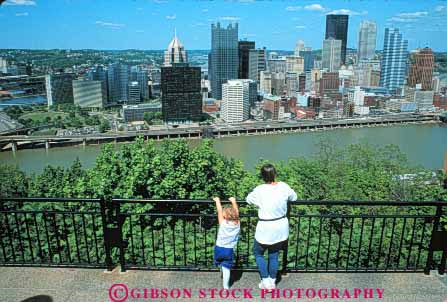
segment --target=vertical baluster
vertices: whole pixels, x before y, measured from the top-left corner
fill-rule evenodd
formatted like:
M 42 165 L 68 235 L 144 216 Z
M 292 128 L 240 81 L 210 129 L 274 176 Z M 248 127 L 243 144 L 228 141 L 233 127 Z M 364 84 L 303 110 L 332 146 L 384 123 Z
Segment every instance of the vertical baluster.
M 162 220 L 162 230 L 161 228 L 162 233 L 162 237 L 163 253 L 163 265 L 165 266 L 167 265 L 166 260 L 166 256 L 165 235 L 164 228 L 165 230 L 165 219 L 162 217 L 159 218 Z
M 14 219 L 16 224 L 17 236 L 19 242 L 20 252 L 22 258 L 22 262 L 25 263 L 26 263 L 24 250 L 24 246 L 22 240 L 22 232 L 17 216 L 18 213 L 16 212 L 14 212 Z
M 176 220 L 175 219 L 174 223 L 171 224 L 172 239 L 173 253 L 173 258 L 174 266 L 178 265 L 176 263 L 176 248 L 175 231 L 175 224 Z
M 357 271 L 360 265 L 361 249 L 362 244 L 363 236 L 364 229 L 365 217 L 361 217 L 362 221 L 361 228 L 360 238 L 359 240 L 358 251 L 356 263 L 356 269 Z
M 389 248 L 387 257 L 385 270 L 388 270 L 389 264 L 390 259 L 392 251 L 393 239 L 395 230 L 396 222 L 396 217 L 393 218 L 392 230 L 391 235 Z
M 312 217 L 310 216 L 308 220 L 309 220 L 309 224 L 307 238 L 306 248 L 305 265 L 305 269 L 307 272 L 309 266 L 308 259 L 309 250 L 310 240 L 311 229 Z
M 140 230 L 140 234 L 141 246 L 143 261 L 144 266 L 146 266 L 147 265 L 145 255 L 145 249 L 144 236 L 143 232 L 144 234 L 143 222 L 144 224 L 143 216 L 141 215 L 139 216 Z
M 10 224 L 9 225 L 8 213 L 5 213 L 5 218 L 7 231 L 10 245 L 12 255 L 13 259 L 13 262 L 16 263 L 16 255 L 15 248 L 13 243 Z
M 411 256 L 411 254 L 413 246 L 415 231 L 417 222 L 417 218 L 415 216 L 413 219 L 413 224 L 411 236 L 409 249 L 408 253 L 406 269 L 407 269 L 408 271 L 410 262 Z
M 83 229 L 83 230 L 85 245 L 86 252 L 88 264 L 91 264 L 91 261 L 89 247 L 87 235 L 87 230 L 85 222 L 85 216 L 82 212 L 81 216 Z
M 397 264 L 397 268 L 399 268 L 400 264 L 400 260 L 402 248 L 404 235 L 405 234 L 406 222 L 407 218 L 405 216 L 404 218 L 404 222 L 402 227 L 402 231 L 400 241 L 398 253 Z
M 415 269 L 419 268 L 420 257 L 421 255 L 422 249 L 424 246 L 424 238 L 425 234 L 426 224 L 425 220 L 422 221 L 423 226 L 421 234 L 421 238 L 419 246 L 418 253 L 416 261 L 416 265 Z
M 155 248 L 156 244 L 155 243 L 155 239 L 154 230 L 155 220 L 154 220 L 151 225 L 151 234 L 152 248 L 152 252 L 153 262 L 154 268 L 156 265 L 156 257 Z M 152 216 L 150 216 L 151 218 L 152 221 Z
M 128 216 L 129 220 L 130 232 L 131 250 L 131 258 L 134 265 L 138 264 L 136 262 L 134 246 L 133 229 L 132 219 L 132 215 L 130 215 Z
M 377 218 L 373 217 L 372 222 L 371 230 L 370 235 L 370 239 L 369 243 L 368 252 L 366 268 L 368 271 L 371 255 L 371 251 L 374 234 L 375 223 L 375 219 Z
M 297 231 L 296 242 L 295 259 L 295 269 L 298 269 L 298 259 L 299 247 L 300 239 L 299 241 L 300 235 L 300 226 L 301 216 L 298 216 Z
M 318 241 L 317 252 L 316 265 L 315 267 L 318 271 L 319 266 L 320 250 L 321 241 L 322 229 L 322 225 L 323 217 L 320 217 L 319 222 L 319 226 Z
M 329 238 L 327 252 L 326 263 L 325 267 L 326 271 L 328 271 L 329 263 L 330 254 L 331 250 L 331 245 L 332 233 L 333 223 L 332 218 L 329 218 Z
M 342 241 L 343 237 L 344 220 L 343 216 L 340 220 L 341 231 L 339 237 L 337 250 L 336 255 L 336 264 L 335 262 L 336 270 L 340 269 L 339 268 L 340 253 L 343 240 Z
M 27 214 L 26 212 L 24 213 L 25 223 L 26 231 L 28 240 L 28 244 L 30 251 L 31 258 L 31 262 L 34 264 L 35 263 L 34 254 L 33 243 L 31 238 L 29 225 L 28 220 Z M 2 241 L 2 245 L 3 247 L 3 243 Z M 1 241 L 3 240 L 1 239 L 0 239 Z
M 196 225 L 196 221 L 194 221 L 193 226 L 193 236 L 194 252 L 194 265 L 196 266 L 198 265 L 197 260 L 197 238 Z
M 40 263 L 43 263 L 43 253 L 42 246 L 40 238 L 40 233 L 37 221 L 37 215 L 34 211 L 33 213 L 33 216 L 34 224 L 36 232 L 36 236 L 38 245 L 40 259 Z
M 48 262 L 51 264 L 53 260 L 53 256 L 50 239 L 47 223 L 46 213 L 44 212 L 43 211 L 42 215 L 44 226 L 47 243 L 48 251 L 49 255 Z
M 56 215 L 54 212 L 52 216 L 53 218 L 53 224 L 54 232 L 56 240 L 56 244 L 58 251 L 59 259 L 59 263 L 61 263 L 63 262 L 61 250 L 62 250 L 60 243 L 60 241 L 58 233 L 59 233 L 58 228 L 56 221 Z
M 348 271 L 349 267 L 349 263 L 351 251 L 352 240 L 352 236 L 355 220 L 355 219 L 353 216 L 351 219 L 351 226 L 349 238 L 348 249 L 348 253 L 347 257 L 345 270 Z
M 102 263 L 101 262 L 99 258 L 98 242 L 97 235 L 96 218 L 95 219 L 96 214 L 94 213 L 91 214 L 92 218 L 93 234 L 94 238 L 95 246 L 95 252 L 97 263 L 98 264 Z
M 0 236 L 0 243 L 3 255 L 3 261 L 4 259 L 3 263 L 7 263 L 8 261 L 7 253 L 6 250 L 4 242 L 3 241 L 3 237 L 5 236 Z M 3 229 L 4 224 L 2 220 L 0 224 L 2 227 Z M 7 214 L 5 213 L 1 213 L 0 211 L 0 214 L 5 214 L 0 216 L 2 217 Z
M 71 263 L 74 261 L 72 261 L 70 245 L 69 240 L 69 232 L 66 221 L 66 214 L 62 214 L 64 229 L 66 245 L 67 245 L 67 258 L 70 264 Z
M 208 264 L 207 260 L 208 260 L 207 243 L 207 229 L 205 224 L 204 229 L 204 235 L 205 233 L 204 243 L 205 259 L 205 266 L 209 265 Z
M 378 250 L 376 262 L 376 270 L 380 269 L 379 268 L 381 255 L 382 249 L 383 239 L 384 231 L 386 227 L 386 217 L 383 217 L 382 224 L 382 228 L 380 237 Z
M 76 251 L 77 255 L 78 263 L 81 263 L 81 259 L 80 250 L 79 246 L 80 246 L 77 229 L 77 225 L 74 213 L 72 213 L 72 224 L 75 237 L 76 247 Z
M 187 254 L 186 250 L 187 250 L 186 227 L 186 221 L 185 223 L 186 218 L 185 216 L 185 219 L 182 220 L 183 232 L 183 244 L 184 262 L 184 266 L 187 266 Z

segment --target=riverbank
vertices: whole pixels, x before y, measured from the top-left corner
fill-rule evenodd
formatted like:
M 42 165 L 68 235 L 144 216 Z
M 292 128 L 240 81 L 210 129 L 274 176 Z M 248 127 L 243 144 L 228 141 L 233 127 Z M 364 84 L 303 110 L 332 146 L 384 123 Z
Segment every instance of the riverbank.
M 440 124 L 427 123 L 423 124 L 396 125 L 392 126 L 333 129 L 329 131 L 309 131 L 297 133 L 285 133 L 273 135 L 256 135 L 224 137 L 213 141 L 214 149 L 225 156 L 242 160 L 246 169 L 253 169 L 261 158 L 269 160 L 286 161 L 290 158 L 299 156 L 310 157 L 315 155 L 318 150 L 318 144 L 322 141 L 330 142 L 335 146 L 341 147 L 358 143 L 383 146 L 391 144 L 397 145 L 403 153 L 407 155 L 410 163 L 415 166 L 422 166 L 426 168 L 435 170 L 441 168 L 443 164 L 444 155 L 447 149 L 447 126 Z M 69 167 L 77 157 L 84 167 L 92 167 L 103 145 L 78 145 L 76 146 L 46 149 L 24 149 L 14 153 L 10 151 L 0 153 L 0 163 L 16 165 L 28 172 L 40 173 L 46 165 Z M 191 146 L 197 146 L 201 140 L 195 139 L 187 140 Z M 114 147 L 119 148 L 125 144 L 117 143 Z
M 103 134 L 70 136 L 42 136 L 38 137 L 20 136 L 4 136 L 0 137 L 0 151 L 6 151 L 11 150 L 15 152 L 20 149 L 28 149 L 60 147 L 79 145 L 87 146 L 93 144 L 107 143 L 112 142 L 117 143 L 134 141 L 136 137 L 141 136 L 146 140 L 153 139 L 157 141 L 164 139 L 171 139 L 184 138 L 188 139 L 201 138 L 221 138 L 235 136 L 243 136 L 294 133 L 313 131 L 383 126 L 390 126 L 400 124 L 413 124 L 440 123 L 439 119 L 435 116 L 411 115 L 405 115 L 401 116 L 387 116 L 375 118 L 361 119 L 329 120 L 311 120 L 299 122 L 288 122 L 284 123 L 276 122 L 263 122 L 207 126 L 209 127 L 170 128 L 147 131 L 118 133 L 116 132 L 111 132 Z

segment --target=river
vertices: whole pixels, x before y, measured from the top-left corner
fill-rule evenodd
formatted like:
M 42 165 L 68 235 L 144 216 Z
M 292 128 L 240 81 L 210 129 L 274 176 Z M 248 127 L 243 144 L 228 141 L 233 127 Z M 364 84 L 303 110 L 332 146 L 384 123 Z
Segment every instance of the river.
M 245 136 L 216 139 L 213 144 L 216 151 L 227 156 L 242 160 L 247 168 L 251 170 L 261 158 L 272 160 L 286 160 L 291 157 L 302 156 L 312 156 L 318 149 L 317 143 L 323 140 L 328 140 L 340 147 L 355 143 L 367 143 L 380 146 L 390 144 L 394 144 L 400 147 L 401 151 L 406 154 L 411 164 L 415 166 L 421 166 L 431 169 L 437 169 L 442 168 L 445 154 L 447 150 L 447 126 L 438 124 L 423 124 L 419 125 L 403 125 L 397 126 L 330 130 L 318 132 L 313 132 L 282 134 L 259 136 Z M 85 167 L 93 166 L 96 158 L 100 151 L 101 145 L 52 148 L 51 150 L 37 149 L 19 150 L 15 155 L 11 152 L 0 152 L 0 162 L 18 165 L 23 171 L 40 173 L 46 165 L 70 166 L 77 156 Z M 191 140 L 192 145 L 198 144 L 200 140 Z

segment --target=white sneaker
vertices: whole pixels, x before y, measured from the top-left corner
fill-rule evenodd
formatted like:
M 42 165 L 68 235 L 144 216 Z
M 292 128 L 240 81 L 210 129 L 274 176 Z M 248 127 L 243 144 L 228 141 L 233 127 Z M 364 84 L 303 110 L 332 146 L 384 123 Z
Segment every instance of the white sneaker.
M 276 287 L 276 279 L 270 278 L 269 276 L 268 280 L 270 284 L 271 289 L 275 289 Z
M 269 290 L 269 291 L 274 289 L 275 288 L 270 281 L 269 278 L 263 278 L 261 282 L 259 283 L 258 287 L 261 289 Z

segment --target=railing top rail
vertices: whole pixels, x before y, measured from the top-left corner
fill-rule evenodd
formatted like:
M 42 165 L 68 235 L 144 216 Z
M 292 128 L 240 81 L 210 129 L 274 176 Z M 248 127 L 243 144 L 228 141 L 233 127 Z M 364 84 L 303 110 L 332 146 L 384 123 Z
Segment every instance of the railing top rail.
M 28 202 L 52 202 L 56 203 L 57 202 L 81 202 L 98 203 L 102 200 L 98 198 L 70 198 L 38 197 L 9 197 L 11 198 L 5 197 L 1 197 L 0 199 L 0 203 L 9 202 L 7 201 Z
M 340 200 L 336 201 L 320 200 L 298 200 L 290 203 L 293 205 L 298 205 L 340 206 L 344 205 L 351 206 L 447 206 L 447 202 L 441 201 L 360 201 Z M 98 203 L 103 199 L 97 198 L 68 198 L 46 197 L 0 197 L 0 203 L 9 201 L 26 202 L 81 202 Z M 116 198 L 111 200 L 118 203 L 135 204 L 166 203 L 179 203 L 202 204 L 213 204 L 214 201 L 206 199 L 195 200 L 185 199 L 149 199 L 127 198 Z M 246 200 L 239 200 L 238 204 L 247 204 Z M 222 202 L 229 202 L 229 201 L 222 199 Z
M 331 201 L 309 200 L 298 200 L 290 203 L 293 205 L 322 205 L 329 206 L 338 205 L 361 206 L 447 206 L 447 202 L 441 201 L 374 201 Z M 152 203 L 180 203 L 178 202 L 197 204 L 211 204 L 215 201 L 203 199 L 205 200 L 172 199 L 131 199 L 133 198 L 125 199 L 120 199 L 113 199 L 113 201 L 121 203 L 132 203 L 136 204 L 141 203 L 145 204 Z M 242 200 L 237 202 L 240 204 L 247 204 L 246 200 Z M 222 199 L 222 202 L 229 202 L 229 201 Z

